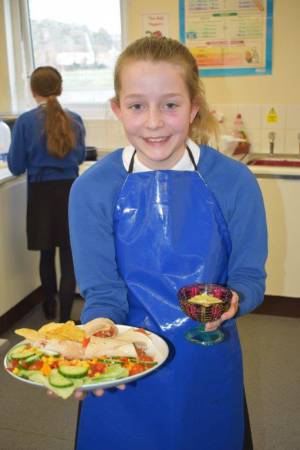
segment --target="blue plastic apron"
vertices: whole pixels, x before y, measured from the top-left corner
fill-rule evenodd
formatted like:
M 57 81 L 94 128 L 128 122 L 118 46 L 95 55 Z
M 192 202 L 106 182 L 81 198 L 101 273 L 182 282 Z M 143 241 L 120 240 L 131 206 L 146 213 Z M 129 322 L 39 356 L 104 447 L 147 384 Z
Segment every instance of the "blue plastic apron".
M 234 320 L 230 321 L 223 327 L 226 337 L 225 342 L 209 347 L 191 343 L 185 339 L 184 332 L 196 324 L 180 310 L 176 294 L 179 288 L 187 284 L 198 282 L 206 282 L 226 284 L 228 260 L 230 252 L 230 239 L 225 221 L 216 200 L 197 171 L 177 171 L 165 170 L 128 174 L 118 198 L 114 220 L 115 242 L 119 272 L 127 284 L 130 309 L 127 324 L 144 327 L 160 335 L 169 342 L 170 357 L 162 368 L 134 383 L 129 384 L 124 392 L 109 391 L 100 399 L 90 394 L 82 403 L 77 439 L 77 450 L 242 450 L 244 436 L 243 374 L 239 340 Z

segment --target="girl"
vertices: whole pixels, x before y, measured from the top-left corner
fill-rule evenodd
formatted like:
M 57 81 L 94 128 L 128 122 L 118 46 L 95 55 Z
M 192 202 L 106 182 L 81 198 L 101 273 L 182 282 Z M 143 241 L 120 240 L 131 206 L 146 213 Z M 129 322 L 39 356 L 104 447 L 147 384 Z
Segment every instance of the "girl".
M 103 391 L 88 395 L 81 406 L 76 443 L 77 450 L 108 448 L 112 450 L 138 449 L 149 450 L 239 450 L 251 448 L 243 390 L 242 358 L 235 318 L 251 311 L 263 300 L 265 281 L 264 265 L 267 253 L 266 223 L 262 197 L 255 178 L 246 166 L 223 155 L 206 145 L 209 136 L 215 129 L 198 76 L 198 69 L 194 58 L 185 46 L 173 39 L 145 37 L 131 44 L 119 57 L 115 71 L 115 97 L 112 101 L 112 109 L 122 123 L 131 146 L 113 152 L 78 179 L 72 188 L 70 200 L 70 229 L 76 274 L 85 302 L 82 318 L 83 323 L 100 316 L 114 321 L 148 329 L 163 336 L 170 345 L 170 358 L 160 370 L 136 383 L 129 385 L 123 393 L 109 392 L 100 400 Z M 230 309 L 219 322 L 207 324 L 207 329 L 214 330 L 222 321 L 227 337 L 223 343 L 210 347 L 189 343 L 183 334 L 193 323 L 181 312 L 176 295 L 179 287 L 196 282 L 212 282 L 228 285 L 234 292 Z
M 61 275 L 59 290 L 60 311 L 59 320 L 63 322 L 70 318 L 76 285 L 68 231 L 68 199 L 71 186 L 78 174 L 78 165 L 85 159 L 85 131 L 81 117 L 76 113 L 63 110 L 57 98 L 62 93 L 62 78 L 60 74 L 55 68 L 46 66 L 35 69 L 31 76 L 31 90 L 38 107 L 24 113 L 17 119 L 13 131 L 12 141 L 8 156 L 8 165 L 11 172 L 15 175 L 19 175 L 27 171 L 28 185 L 27 230 L 28 250 L 40 250 L 40 275 L 44 298 L 43 309 L 47 319 L 55 318 L 56 304 L 55 298 L 57 290 L 55 264 L 55 249 L 59 246 L 60 253 Z

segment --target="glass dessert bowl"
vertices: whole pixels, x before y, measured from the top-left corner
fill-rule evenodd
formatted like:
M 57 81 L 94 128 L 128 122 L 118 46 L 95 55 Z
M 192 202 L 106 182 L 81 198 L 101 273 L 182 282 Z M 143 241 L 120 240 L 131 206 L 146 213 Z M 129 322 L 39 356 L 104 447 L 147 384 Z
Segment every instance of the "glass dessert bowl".
M 199 322 L 199 326 L 189 329 L 185 334 L 186 338 L 192 342 L 204 345 L 211 345 L 224 341 L 224 332 L 219 328 L 213 331 L 206 331 L 205 328 L 206 323 L 215 321 L 221 318 L 222 314 L 229 309 L 232 296 L 232 291 L 228 288 L 224 286 L 216 284 L 198 283 L 185 286 L 180 289 L 177 294 L 181 308 L 185 314 L 195 321 Z

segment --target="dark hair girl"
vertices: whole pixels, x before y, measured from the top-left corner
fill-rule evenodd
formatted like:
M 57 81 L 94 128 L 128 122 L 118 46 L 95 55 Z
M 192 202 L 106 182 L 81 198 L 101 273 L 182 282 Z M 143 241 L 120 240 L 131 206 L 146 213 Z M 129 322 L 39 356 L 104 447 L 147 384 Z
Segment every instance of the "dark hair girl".
M 73 182 L 78 175 L 78 166 L 85 158 L 85 132 L 82 119 L 77 113 L 63 109 L 58 100 L 62 90 L 62 78 L 60 74 L 54 67 L 45 66 L 36 68 L 31 76 L 30 82 L 32 94 L 37 103 L 38 107 L 24 113 L 18 118 L 14 127 L 11 146 L 8 157 L 8 165 L 13 174 L 20 175 L 26 171 L 28 182 L 27 229 L 28 250 L 40 250 L 40 274 L 44 297 L 43 308 L 47 319 L 54 319 L 56 311 L 56 295 L 59 290 L 60 309 L 59 320 L 64 322 L 70 318 L 76 284 L 75 279 L 69 238 L 68 219 L 68 201 L 70 188 Z M 56 280 L 55 257 L 56 246 L 60 251 L 61 275 L 58 290 Z

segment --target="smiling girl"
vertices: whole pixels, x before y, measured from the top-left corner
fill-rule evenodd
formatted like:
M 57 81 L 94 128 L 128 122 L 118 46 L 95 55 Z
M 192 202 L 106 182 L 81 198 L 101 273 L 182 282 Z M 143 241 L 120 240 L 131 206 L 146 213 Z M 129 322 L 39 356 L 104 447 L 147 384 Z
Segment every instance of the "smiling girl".
M 123 393 L 108 393 L 101 399 L 91 393 L 83 400 L 79 419 L 76 446 L 77 450 L 108 448 L 112 450 L 138 449 L 149 450 L 242 450 L 251 448 L 243 388 L 242 359 L 235 317 L 252 311 L 263 299 L 265 282 L 264 266 L 267 252 L 265 215 L 261 194 L 255 179 L 246 166 L 223 155 L 206 145 L 210 135 L 216 132 L 215 123 L 208 110 L 194 58 L 184 45 L 172 39 L 149 37 L 140 39 L 128 46 L 118 59 L 115 71 L 115 97 L 112 101 L 112 109 L 122 123 L 130 145 L 113 152 L 80 177 L 73 186 L 70 201 L 70 222 L 72 247 L 77 278 L 85 303 L 82 318 L 83 323 L 100 316 L 117 322 L 145 328 L 164 337 L 169 343 L 171 356 L 165 365 L 154 374 L 127 388 Z M 198 282 L 218 283 L 229 286 L 233 291 L 231 306 L 218 322 L 208 323 L 207 328 L 212 331 L 222 322 L 227 337 L 222 344 L 206 347 L 188 342 L 184 337 L 185 331 L 191 327 L 191 320 L 181 311 L 176 294 L 182 286 Z

